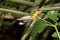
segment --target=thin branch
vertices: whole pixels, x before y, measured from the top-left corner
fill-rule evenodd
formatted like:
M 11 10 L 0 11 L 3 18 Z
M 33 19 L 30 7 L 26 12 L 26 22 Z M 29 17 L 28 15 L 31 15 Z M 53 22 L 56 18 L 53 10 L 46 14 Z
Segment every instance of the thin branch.
M 59 40 L 60 40 L 60 35 L 56 26 L 54 26 L 55 29 L 59 38 Z
M 44 8 L 40 8 L 40 10 L 60 10 L 60 7 L 42 7 Z
M 21 4 L 30 5 L 28 6 L 33 6 L 33 2 L 26 1 L 20 0 L 7 0 L 9 1 L 16 2 Z
M 30 33 L 34 24 L 36 20 L 36 18 L 31 24 L 27 31 L 26 32 L 22 37 L 21 40 L 25 40 Z
M 43 19 L 38 16 L 38 19 L 40 19 L 48 23 L 49 24 L 53 24 Z
M 53 27 L 54 27 L 59 38 L 59 40 L 60 40 L 60 35 L 57 28 L 57 23 L 56 21 L 56 25 L 51 24 L 53 25 L 49 25 Z
M 22 12 L 14 10 L 7 9 L 3 8 L 0 8 L 0 11 L 3 11 L 15 13 L 22 15 L 29 15 L 29 13 Z

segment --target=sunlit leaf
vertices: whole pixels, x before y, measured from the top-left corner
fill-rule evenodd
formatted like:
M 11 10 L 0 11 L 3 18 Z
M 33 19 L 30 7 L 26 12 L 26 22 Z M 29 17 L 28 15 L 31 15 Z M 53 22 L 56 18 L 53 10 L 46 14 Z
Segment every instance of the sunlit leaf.
M 47 13 L 48 18 L 49 18 L 54 21 L 56 22 L 57 20 L 57 12 L 59 11 L 48 11 L 48 15 Z
M 30 40 L 34 40 L 34 38 L 35 38 L 37 33 L 41 33 L 47 26 L 47 22 L 46 22 L 43 20 L 39 20 L 37 21 L 36 21 L 32 29 L 31 36 L 32 39 Z
M 57 32 L 54 32 L 52 35 L 52 37 L 57 38 L 59 38 Z M 60 35 L 60 32 L 59 33 Z

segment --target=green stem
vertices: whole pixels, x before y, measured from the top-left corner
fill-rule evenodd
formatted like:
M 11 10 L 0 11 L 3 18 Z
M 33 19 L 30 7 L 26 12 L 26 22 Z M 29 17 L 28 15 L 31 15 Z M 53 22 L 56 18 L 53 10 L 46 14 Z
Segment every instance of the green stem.
M 40 10 L 60 10 L 60 7 L 42 7 L 44 8 L 40 8 Z
M 60 40 L 60 36 L 57 28 L 55 24 L 54 27 L 56 31 L 59 38 L 59 40 Z
M 31 24 L 27 31 L 26 32 L 22 37 L 21 40 L 25 40 L 30 33 L 34 24 L 36 20 L 36 18 Z
M 24 0 L 25 1 L 21 0 L 16 0 L 18 1 L 14 0 L 7 0 L 9 1 L 16 2 L 21 4 L 30 5 L 28 6 L 33 6 L 33 2 L 26 1 Z
M 60 40 L 60 36 L 57 28 L 57 23 L 56 21 L 56 25 L 54 25 L 48 22 L 50 24 L 51 27 L 52 25 L 55 29 L 59 38 L 59 40 Z M 38 18 L 46 22 L 47 22 L 46 20 L 42 19 L 38 16 Z
M 43 19 L 38 16 L 38 19 L 42 20 L 50 24 L 53 24 Z
M 28 13 L 15 10 L 6 9 L 4 8 L 0 8 L 0 11 L 3 11 L 15 13 L 22 15 L 30 15 Z

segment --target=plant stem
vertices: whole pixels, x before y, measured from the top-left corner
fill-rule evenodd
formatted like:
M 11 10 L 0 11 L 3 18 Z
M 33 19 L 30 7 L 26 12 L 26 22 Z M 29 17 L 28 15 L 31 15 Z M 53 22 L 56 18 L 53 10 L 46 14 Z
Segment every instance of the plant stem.
M 0 11 L 5 11 L 15 13 L 22 15 L 30 15 L 28 13 L 15 10 L 6 9 L 4 8 L 0 8 Z
M 54 27 L 56 31 L 59 38 L 59 40 L 60 40 L 60 36 L 57 28 L 55 24 Z
M 36 20 L 36 18 L 31 24 L 26 33 L 22 36 L 21 40 L 25 40 L 30 33 L 34 24 Z
M 42 10 L 60 10 L 60 7 L 46 7 L 48 8 L 44 7 L 39 9 Z
M 53 26 L 55 29 L 59 38 L 59 40 L 60 40 L 60 36 L 57 28 L 57 23 L 56 21 L 56 25 L 54 25 L 49 22 L 48 23 L 52 25 L 49 26 Z M 40 18 L 39 16 L 38 18 L 46 22 L 48 21 L 45 21 L 45 20 Z
M 42 20 L 50 24 L 53 24 L 43 19 L 38 16 L 38 19 Z
M 16 2 L 21 4 L 30 5 L 28 6 L 33 6 L 33 2 L 26 1 L 24 0 L 25 1 L 21 0 L 16 0 L 18 1 L 14 0 L 7 0 L 9 1 Z

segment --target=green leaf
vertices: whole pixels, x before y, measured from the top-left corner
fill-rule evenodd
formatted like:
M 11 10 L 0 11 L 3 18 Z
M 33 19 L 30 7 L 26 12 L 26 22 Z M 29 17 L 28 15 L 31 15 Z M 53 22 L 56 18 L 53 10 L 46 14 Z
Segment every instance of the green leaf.
M 48 15 L 47 13 L 48 18 L 49 18 L 55 22 L 57 21 L 57 12 L 59 11 L 48 11 Z
M 39 19 L 41 20 L 36 21 L 32 29 L 31 33 L 31 37 L 32 39 L 30 40 L 35 40 L 36 35 L 39 31 L 40 34 L 43 30 L 44 32 L 44 30 L 47 26 L 47 22 L 44 22 L 46 21 Z
M 55 31 L 52 35 L 52 37 L 57 38 L 59 38 L 57 33 Z M 60 32 L 59 33 L 60 35 Z

